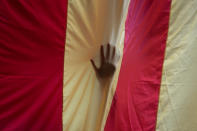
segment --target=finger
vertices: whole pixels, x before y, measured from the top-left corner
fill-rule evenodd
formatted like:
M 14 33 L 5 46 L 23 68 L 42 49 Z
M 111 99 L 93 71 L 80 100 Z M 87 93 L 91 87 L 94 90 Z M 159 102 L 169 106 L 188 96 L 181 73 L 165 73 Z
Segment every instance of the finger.
M 110 51 L 110 44 L 108 42 L 107 47 L 107 52 L 106 59 L 109 59 Z
M 93 60 L 91 58 L 90 62 L 91 60 L 92 65 L 96 72 L 98 70 Z
M 115 56 L 116 49 L 117 48 L 113 47 L 112 60 L 116 57 Z
M 101 64 L 103 64 L 105 59 L 104 56 L 104 52 L 103 45 L 101 45 L 100 53 L 101 57 Z

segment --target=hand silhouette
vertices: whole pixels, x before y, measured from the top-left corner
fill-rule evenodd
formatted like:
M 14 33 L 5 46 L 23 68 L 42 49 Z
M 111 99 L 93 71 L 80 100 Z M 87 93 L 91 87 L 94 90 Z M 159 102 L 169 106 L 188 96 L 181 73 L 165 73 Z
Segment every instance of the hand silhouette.
M 99 68 L 97 68 L 93 60 L 91 58 L 91 62 L 93 66 L 93 67 L 95 70 L 98 76 L 102 78 L 106 78 L 112 76 L 114 74 L 115 70 L 116 69 L 114 64 L 115 58 L 115 54 L 116 50 L 115 47 L 110 46 L 110 44 L 108 44 L 107 47 L 106 57 L 104 56 L 104 52 L 103 45 L 101 45 L 100 52 L 100 56 L 101 64 Z M 113 49 L 112 55 L 110 58 L 110 49 Z

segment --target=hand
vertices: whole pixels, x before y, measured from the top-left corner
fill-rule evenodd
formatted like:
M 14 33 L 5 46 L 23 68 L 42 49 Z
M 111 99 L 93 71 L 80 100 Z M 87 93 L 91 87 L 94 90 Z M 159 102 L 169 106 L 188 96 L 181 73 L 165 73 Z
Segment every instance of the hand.
M 100 56 L 101 64 L 100 68 L 97 68 L 93 60 L 91 58 L 91 62 L 93 66 L 93 67 L 95 70 L 98 76 L 104 78 L 112 76 L 114 73 L 116 68 L 115 67 L 114 63 L 113 63 L 115 60 L 115 54 L 116 50 L 115 47 L 110 46 L 110 44 L 108 44 L 107 47 L 106 57 L 104 56 L 104 52 L 103 45 L 101 45 L 100 52 Z M 110 49 L 113 49 L 112 55 L 110 58 Z

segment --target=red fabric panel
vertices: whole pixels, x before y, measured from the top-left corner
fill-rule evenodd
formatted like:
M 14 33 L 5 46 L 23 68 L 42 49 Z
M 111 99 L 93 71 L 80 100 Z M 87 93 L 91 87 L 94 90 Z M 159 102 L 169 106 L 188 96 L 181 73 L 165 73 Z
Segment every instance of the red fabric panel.
M 65 43 L 66 18 L 67 10 L 67 0 L 1 0 L 0 3 L 0 130 L 3 131 L 55 131 L 62 130 L 62 100 L 63 78 L 64 49 Z
M 155 131 L 158 103 L 159 93 L 163 62 L 168 29 L 170 6 L 172 1 L 168 0 L 131 0 L 130 3 L 128 14 L 126 22 L 125 33 L 124 53 L 117 87 L 112 103 L 105 127 L 105 131 Z

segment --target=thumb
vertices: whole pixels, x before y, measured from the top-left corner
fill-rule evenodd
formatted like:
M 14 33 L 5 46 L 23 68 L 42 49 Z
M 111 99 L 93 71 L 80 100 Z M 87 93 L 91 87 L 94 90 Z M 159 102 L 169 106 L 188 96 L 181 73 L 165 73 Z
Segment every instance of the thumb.
M 90 62 L 91 61 L 93 67 L 97 72 L 98 69 L 95 64 L 93 60 L 91 58 Z

